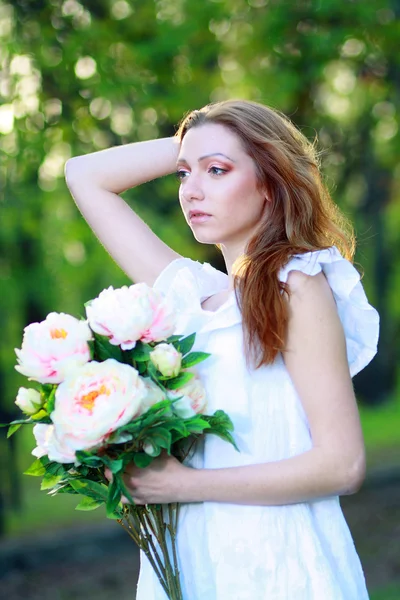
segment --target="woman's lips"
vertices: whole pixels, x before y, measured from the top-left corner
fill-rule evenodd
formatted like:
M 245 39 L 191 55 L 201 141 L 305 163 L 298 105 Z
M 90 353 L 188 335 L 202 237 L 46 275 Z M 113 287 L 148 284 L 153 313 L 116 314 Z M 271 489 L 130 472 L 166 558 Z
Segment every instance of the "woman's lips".
M 190 213 L 189 218 L 190 222 L 193 223 L 203 223 L 207 221 L 211 218 L 211 215 L 210 215 L 203 213 L 197 213 L 193 212 L 195 213 Z

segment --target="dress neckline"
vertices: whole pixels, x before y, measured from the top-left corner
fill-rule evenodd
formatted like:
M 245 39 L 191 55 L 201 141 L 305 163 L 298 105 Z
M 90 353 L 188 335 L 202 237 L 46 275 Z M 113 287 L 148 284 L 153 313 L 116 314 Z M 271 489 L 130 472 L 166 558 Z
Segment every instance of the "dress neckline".
M 212 310 L 207 309 L 203 308 L 202 304 L 220 292 L 217 292 L 209 296 L 204 299 L 199 301 L 200 309 L 203 313 L 210 314 L 215 314 L 221 311 L 227 305 L 232 301 L 233 293 L 234 295 L 234 290 L 230 290 L 227 299 L 219 306 L 216 309 Z M 219 290 L 222 291 L 229 291 L 227 290 Z

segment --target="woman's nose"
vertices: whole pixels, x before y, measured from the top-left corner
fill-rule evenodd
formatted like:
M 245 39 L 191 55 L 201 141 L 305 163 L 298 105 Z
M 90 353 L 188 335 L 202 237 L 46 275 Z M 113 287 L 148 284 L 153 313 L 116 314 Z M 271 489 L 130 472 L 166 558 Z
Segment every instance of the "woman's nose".
M 185 182 L 182 188 L 182 195 L 186 201 L 197 200 L 201 200 L 205 197 L 199 179 L 191 174 Z

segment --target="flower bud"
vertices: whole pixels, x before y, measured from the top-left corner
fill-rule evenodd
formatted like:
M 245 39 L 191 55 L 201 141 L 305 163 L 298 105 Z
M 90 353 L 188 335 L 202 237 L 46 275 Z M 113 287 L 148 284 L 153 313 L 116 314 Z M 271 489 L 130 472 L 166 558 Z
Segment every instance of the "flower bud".
M 15 403 L 26 415 L 30 416 L 38 412 L 38 411 L 42 406 L 43 404 L 40 393 L 36 390 L 31 388 L 28 389 L 21 386 L 18 391 L 17 397 Z
M 182 358 L 182 354 L 176 350 L 172 344 L 160 343 L 150 354 L 150 358 L 152 362 L 164 377 L 175 377 L 180 373 Z

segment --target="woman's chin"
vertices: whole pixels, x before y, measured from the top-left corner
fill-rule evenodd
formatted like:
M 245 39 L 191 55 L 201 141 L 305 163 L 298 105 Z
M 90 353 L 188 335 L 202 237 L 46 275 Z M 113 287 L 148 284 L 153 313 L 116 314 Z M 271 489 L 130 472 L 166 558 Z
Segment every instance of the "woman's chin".
M 211 235 L 204 232 L 196 231 L 192 231 L 193 235 L 197 242 L 205 244 L 220 244 L 221 242 L 220 238 L 216 238 L 215 235 Z

